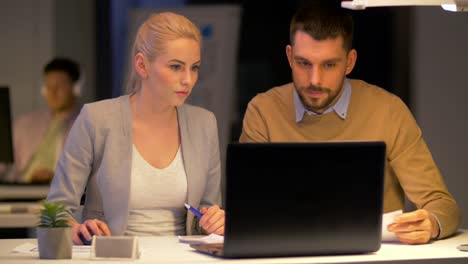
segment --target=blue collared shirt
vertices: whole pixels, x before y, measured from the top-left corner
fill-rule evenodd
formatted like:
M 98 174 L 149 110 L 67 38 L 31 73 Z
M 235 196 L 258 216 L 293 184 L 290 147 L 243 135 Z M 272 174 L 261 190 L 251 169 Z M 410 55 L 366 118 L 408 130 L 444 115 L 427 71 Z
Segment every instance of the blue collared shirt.
M 329 113 L 334 111 L 342 120 L 346 119 L 349 104 L 351 96 L 351 85 L 347 77 L 344 82 L 344 90 L 337 102 L 331 107 L 325 110 L 323 114 Z M 307 110 L 300 99 L 296 89 L 293 89 L 294 97 L 294 101 L 296 117 L 296 122 L 302 121 L 304 114 L 308 114 L 317 115 L 315 112 Z

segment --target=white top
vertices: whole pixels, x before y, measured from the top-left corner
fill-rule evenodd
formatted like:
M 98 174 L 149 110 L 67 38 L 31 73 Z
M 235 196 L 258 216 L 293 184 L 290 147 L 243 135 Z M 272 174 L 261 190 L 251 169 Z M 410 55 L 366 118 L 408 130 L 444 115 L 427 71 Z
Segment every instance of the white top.
M 154 167 L 145 160 L 140 154 L 133 144 L 130 194 L 128 223 L 125 235 L 143 236 L 146 235 L 178 235 L 185 234 L 186 210 L 184 206 L 187 195 L 187 181 L 180 146 L 173 161 L 166 168 L 160 169 Z

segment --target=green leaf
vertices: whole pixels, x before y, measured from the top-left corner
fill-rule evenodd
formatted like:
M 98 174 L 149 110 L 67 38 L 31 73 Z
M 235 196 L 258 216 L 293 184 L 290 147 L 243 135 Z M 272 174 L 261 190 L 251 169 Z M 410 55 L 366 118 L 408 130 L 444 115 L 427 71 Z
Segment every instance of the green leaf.
M 40 218 L 39 227 L 69 227 L 68 220 L 71 214 L 70 213 L 62 202 L 43 201 L 43 207 L 40 211 Z

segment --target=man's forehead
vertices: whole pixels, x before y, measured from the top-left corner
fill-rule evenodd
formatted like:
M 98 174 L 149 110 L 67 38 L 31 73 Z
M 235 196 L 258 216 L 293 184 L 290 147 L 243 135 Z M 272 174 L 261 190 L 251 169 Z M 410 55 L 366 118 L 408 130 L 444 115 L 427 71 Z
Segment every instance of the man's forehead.
M 347 52 L 343 47 L 341 42 L 336 39 L 316 40 L 311 38 L 307 39 L 303 39 L 299 38 L 300 41 L 296 42 L 292 47 L 292 52 L 295 59 L 304 59 L 310 61 L 321 61 L 340 60 L 344 57 L 346 57 Z
M 294 41 L 291 46 L 301 45 L 303 44 L 307 45 L 314 44 L 333 45 L 340 46 L 344 48 L 344 41 L 343 36 L 339 35 L 335 37 L 331 37 L 323 38 L 318 39 L 313 36 L 305 31 L 301 30 L 298 30 L 294 36 Z
M 46 72 L 44 76 L 46 80 L 54 80 L 67 81 L 71 81 L 71 79 L 68 73 L 64 71 L 58 70 L 53 70 L 55 71 Z

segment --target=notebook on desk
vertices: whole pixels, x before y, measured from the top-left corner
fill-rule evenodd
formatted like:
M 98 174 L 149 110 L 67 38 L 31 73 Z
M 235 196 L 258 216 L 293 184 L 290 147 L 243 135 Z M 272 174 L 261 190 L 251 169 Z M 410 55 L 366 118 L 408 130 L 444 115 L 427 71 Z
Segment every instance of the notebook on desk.
M 330 142 L 326 143 L 279 143 L 229 144 L 227 152 L 226 177 L 224 196 L 226 218 L 224 244 L 194 244 L 190 246 L 205 253 L 229 258 L 246 257 L 269 257 L 365 253 L 377 251 L 380 247 L 383 198 L 383 187 L 385 160 L 385 144 L 381 142 Z

